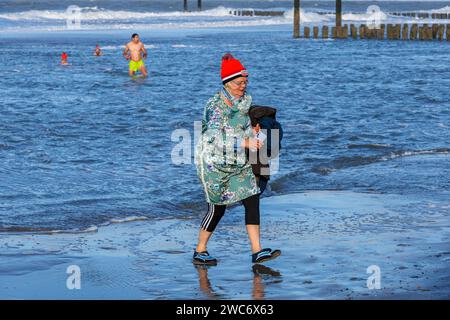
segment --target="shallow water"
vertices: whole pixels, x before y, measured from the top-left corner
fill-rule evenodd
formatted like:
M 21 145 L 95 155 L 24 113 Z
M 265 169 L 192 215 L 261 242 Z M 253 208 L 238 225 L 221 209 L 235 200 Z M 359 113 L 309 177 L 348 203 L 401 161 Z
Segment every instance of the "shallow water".
M 403 194 L 439 199 L 448 197 L 450 178 L 448 166 L 439 162 L 439 168 L 429 164 L 426 157 L 410 164 L 410 174 L 399 174 L 392 161 L 436 154 L 448 154 L 450 150 L 450 101 L 448 90 L 450 83 L 450 44 L 445 42 L 331 41 L 292 40 L 289 26 L 261 27 L 256 28 L 212 29 L 173 31 L 139 31 L 144 42 L 150 48 L 149 79 L 132 80 L 127 75 L 127 64 L 121 55 L 121 47 L 129 38 L 130 31 L 88 32 L 67 32 L 3 35 L 0 39 L 1 90 L 0 153 L 0 231 L 81 229 L 107 222 L 113 218 L 187 216 L 197 215 L 205 209 L 203 193 L 193 165 L 173 165 L 170 156 L 175 143 L 170 139 L 174 129 L 186 129 L 193 133 L 193 121 L 200 121 L 205 101 L 220 88 L 219 70 L 221 54 L 232 51 L 250 70 L 250 90 L 256 103 L 275 106 L 285 131 L 279 173 L 272 179 L 272 195 L 302 190 L 338 189 Z M 106 54 L 95 59 L 91 54 L 96 43 L 100 43 Z M 69 66 L 59 66 L 59 55 L 64 50 L 69 53 Z M 351 168 L 367 168 L 352 175 Z M 374 163 L 380 170 L 372 170 Z

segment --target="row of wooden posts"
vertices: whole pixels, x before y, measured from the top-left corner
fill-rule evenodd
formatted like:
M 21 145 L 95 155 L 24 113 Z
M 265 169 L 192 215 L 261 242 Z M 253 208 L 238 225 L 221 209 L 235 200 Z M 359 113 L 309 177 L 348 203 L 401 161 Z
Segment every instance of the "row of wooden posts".
M 336 22 L 335 26 L 331 27 L 331 36 L 329 33 L 330 27 L 326 25 L 322 26 L 321 38 L 345 39 L 350 37 L 354 39 L 377 39 L 381 40 L 386 38 L 390 40 L 432 40 L 436 39 L 441 41 L 445 39 L 450 42 L 450 24 L 434 24 L 430 25 L 426 24 L 421 25 L 413 24 L 410 26 L 407 24 L 381 24 L 375 28 L 363 24 L 358 27 L 353 24 L 342 26 L 342 0 L 336 0 Z M 432 13 L 432 14 L 420 12 L 406 12 L 398 13 L 392 15 L 424 18 L 443 19 L 450 18 L 450 14 L 444 13 Z M 300 0 L 294 0 L 294 38 L 300 38 Z M 319 39 L 319 27 L 315 25 L 312 29 L 312 35 L 314 39 Z M 311 28 L 305 25 L 303 37 L 310 38 Z M 239 15 L 255 15 L 255 11 L 246 10 L 248 11 L 240 11 Z M 282 13 L 276 12 L 266 12 L 262 11 L 258 15 L 279 15 Z M 197 6 L 200 11 L 202 8 L 202 0 L 197 0 Z M 188 12 L 188 0 L 184 0 L 184 10 Z M 236 15 L 237 11 L 232 13 Z
M 230 15 L 239 16 L 283 16 L 285 13 L 285 11 L 261 10 L 238 9 L 236 10 L 230 10 L 229 13 Z M 410 17 L 415 18 L 430 18 L 434 20 L 445 19 L 450 19 L 450 14 L 444 13 L 435 13 L 431 14 L 425 13 L 410 13 L 388 13 L 389 15 L 398 16 Z M 323 15 L 335 15 L 335 12 L 317 12 L 318 14 Z
M 198 10 L 202 10 L 202 0 L 197 0 L 197 6 Z M 183 3 L 184 1 L 184 11 L 188 11 L 188 0 L 184 0 Z
M 382 40 L 386 39 L 391 40 L 445 40 L 450 41 L 450 24 L 435 24 L 431 25 L 425 24 L 421 25 L 415 24 L 410 25 L 408 24 L 382 24 L 376 27 L 368 26 L 363 24 L 358 26 L 351 24 L 350 26 L 346 25 L 338 27 L 335 26 L 331 27 L 326 25 L 322 26 L 322 31 L 320 37 L 323 39 L 331 38 L 338 39 L 344 39 L 348 38 L 357 39 L 375 39 Z M 319 39 L 319 26 L 312 26 L 312 37 L 315 39 Z M 304 29 L 303 38 L 311 38 L 311 27 L 305 25 Z
M 283 11 L 278 11 L 258 10 L 249 10 L 243 9 L 245 10 L 230 10 L 229 13 L 230 15 L 239 16 L 272 16 L 270 17 L 277 16 L 282 16 L 286 13 Z
M 294 14 L 293 20 L 294 30 L 293 34 L 294 38 L 300 38 L 300 0 L 294 0 Z M 336 28 L 338 28 L 342 26 L 342 0 L 336 0 L 335 3 L 336 7 L 335 16 L 336 14 L 335 24 Z M 307 31 L 310 29 L 306 29 Z
M 358 39 L 358 30 L 360 39 L 376 39 L 383 40 L 386 36 L 388 40 L 431 40 L 436 39 L 441 41 L 444 40 L 444 33 L 446 41 L 450 41 L 450 24 L 433 24 L 430 26 L 427 24 L 420 25 L 416 24 L 408 25 L 410 24 L 382 24 L 376 27 L 376 28 L 362 24 L 359 28 L 352 24 L 350 26 L 346 25 L 342 26 L 342 0 L 335 0 L 336 8 L 335 14 L 336 18 L 335 26 L 331 28 L 331 37 L 335 39 L 342 39 L 349 38 Z M 300 38 L 300 0 L 294 0 L 294 38 Z M 322 38 L 328 38 L 330 26 L 322 26 Z M 313 38 L 319 39 L 319 26 L 313 26 Z M 308 26 L 304 28 L 304 38 L 310 38 L 311 28 Z
M 387 14 L 389 15 L 406 17 L 419 18 L 444 19 L 450 19 L 450 13 L 436 13 L 416 12 L 388 12 Z M 322 15 L 334 15 L 337 13 L 333 12 L 328 12 L 322 11 L 324 12 L 317 12 L 317 14 Z M 355 14 L 359 13 L 357 12 L 351 12 L 349 13 Z
M 397 16 L 414 17 L 422 18 L 443 19 L 450 19 L 450 13 L 437 13 L 415 12 L 395 12 L 390 14 Z M 230 12 L 230 14 L 245 16 L 279 16 L 284 15 L 284 11 L 274 11 L 252 10 L 235 10 Z M 319 14 L 336 14 L 337 19 L 342 19 L 342 0 L 336 0 L 336 12 L 319 12 Z M 202 0 L 197 0 L 197 6 L 198 10 L 202 10 Z M 188 0 L 184 0 L 184 11 L 188 11 Z M 298 6 L 300 9 L 300 0 L 294 0 L 294 7 Z M 337 21 L 337 25 L 340 25 L 339 21 Z
M 423 18 L 442 19 L 450 19 L 450 13 L 436 13 L 416 12 L 404 12 L 398 13 L 400 12 L 395 12 L 390 14 L 397 16 L 412 17 Z

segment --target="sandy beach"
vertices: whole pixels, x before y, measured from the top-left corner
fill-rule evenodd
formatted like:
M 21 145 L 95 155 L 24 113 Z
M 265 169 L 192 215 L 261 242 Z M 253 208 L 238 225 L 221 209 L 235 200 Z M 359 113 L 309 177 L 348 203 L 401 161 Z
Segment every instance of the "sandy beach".
M 191 255 L 196 238 L 198 219 L 167 219 L 111 224 L 90 233 L 76 234 L 27 235 L 1 235 L 0 240 L 0 298 L 5 299 L 399 299 L 448 299 L 450 279 L 448 272 L 450 265 L 450 225 L 448 217 L 440 217 L 436 213 L 446 207 L 400 196 L 340 191 L 313 191 L 266 198 L 262 201 L 264 243 L 283 250 L 282 256 L 273 261 L 252 267 L 243 220 L 242 207 L 235 207 L 226 214 L 208 249 L 219 257 L 218 267 L 196 268 L 191 264 Z M 80 266 L 81 273 L 81 289 L 68 290 L 66 284 L 67 268 L 72 265 Z M 381 272 L 381 289 L 367 289 L 367 269 L 370 265 L 379 265 Z M 429 213 L 404 219 L 396 211 L 403 206 L 424 206 L 433 209 Z M 231 259 L 231 253 L 238 253 L 239 260 Z
M 0 89 L 2 93 L 0 131 L 0 299 L 221 299 L 225 300 L 316 299 L 450 299 L 450 77 L 449 41 L 400 41 L 365 39 L 294 39 L 292 1 L 204 1 L 203 11 L 184 12 L 179 0 L 109 1 L 48 0 L 21 2 L 6 0 L 0 10 Z M 278 168 L 261 200 L 262 246 L 283 251 L 281 256 L 262 265 L 252 265 L 242 206 L 229 207 L 214 234 L 207 250 L 219 260 L 217 267 L 194 267 L 192 258 L 201 221 L 207 211 L 203 188 L 187 146 L 185 162 L 174 161 L 181 139 L 194 150 L 195 122 L 201 122 L 206 102 L 221 89 L 221 57 L 228 52 L 243 62 L 250 72 L 248 89 L 254 105 L 275 107 L 284 132 Z M 132 33 L 137 32 L 150 53 L 145 61 L 149 74 L 148 79 L 129 77 L 129 61 L 121 54 Z M 333 1 L 302 1 L 302 27 L 334 26 Z M 450 18 L 450 1 L 378 1 L 383 12 L 448 12 Z M 368 1 L 345 1 L 343 23 L 360 25 L 367 22 Z M 450 19 L 422 19 L 388 14 L 382 24 L 429 23 L 449 24 Z M 66 8 L 77 3 L 84 14 L 79 29 L 68 28 Z M 282 16 L 237 16 L 229 12 L 240 9 L 285 11 Z M 92 55 L 97 43 L 102 48 L 103 56 Z M 61 65 L 62 52 L 68 53 L 68 65 Z M 379 288 L 370 281 L 377 274 Z

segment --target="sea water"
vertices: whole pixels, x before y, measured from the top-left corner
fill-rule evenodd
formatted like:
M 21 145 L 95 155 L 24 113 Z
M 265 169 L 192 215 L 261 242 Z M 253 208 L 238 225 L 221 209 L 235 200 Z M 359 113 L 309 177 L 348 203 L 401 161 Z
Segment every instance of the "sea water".
M 203 192 L 193 163 L 177 165 L 172 162 L 172 151 L 179 141 L 173 130 L 187 130 L 193 139 L 194 121 L 200 121 L 205 103 L 220 87 L 220 61 L 223 54 L 231 51 L 250 71 L 250 91 L 255 103 L 275 107 L 284 132 L 278 173 L 272 178 L 267 196 L 307 190 L 345 190 L 406 195 L 432 201 L 448 201 L 450 186 L 450 42 L 296 40 L 292 38 L 292 1 L 204 1 L 204 12 L 196 12 L 195 2 L 190 1 L 191 13 L 182 13 L 182 1 L 44 1 L 34 2 L 0 1 L 0 232 L 71 230 L 91 230 L 96 226 L 112 222 L 173 217 L 182 218 L 200 218 L 206 211 Z M 127 62 L 122 56 L 123 46 L 134 32 L 138 32 L 149 51 L 147 79 L 129 79 Z M 384 12 L 448 10 L 449 1 L 391 2 L 376 2 Z M 334 23 L 333 17 L 316 13 L 334 9 L 334 1 L 302 1 L 304 22 L 315 24 Z M 344 7 L 344 18 L 363 23 L 369 1 L 347 1 Z M 242 8 L 287 11 L 282 17 L 233 17 L 228 11 Z M 65 10 L 71 3 L 82 8 L 81 30 L 66 30 Z M 69 54 L 69 66 L 60 66 L 59 61 L 62 50 Z M 97 43 L 103 48 L 104 55 L 96 58 L 92 53 Z

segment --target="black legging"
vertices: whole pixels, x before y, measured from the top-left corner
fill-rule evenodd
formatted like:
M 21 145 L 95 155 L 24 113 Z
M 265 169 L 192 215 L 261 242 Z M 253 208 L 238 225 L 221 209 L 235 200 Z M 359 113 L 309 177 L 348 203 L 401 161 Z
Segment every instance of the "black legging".
M 213 232 L 224 214 L 227 206 L 225 205 L 215 205 L 208 203 L 208 210 L 205 216 L 202 221 L 201 225 L 202 229 L 211 232 Z M 259 198 L 259 194 L 257 194 L 244 199 L 242 202 L 245 208 L 245 225 L 259 225 L 260 223 Z

